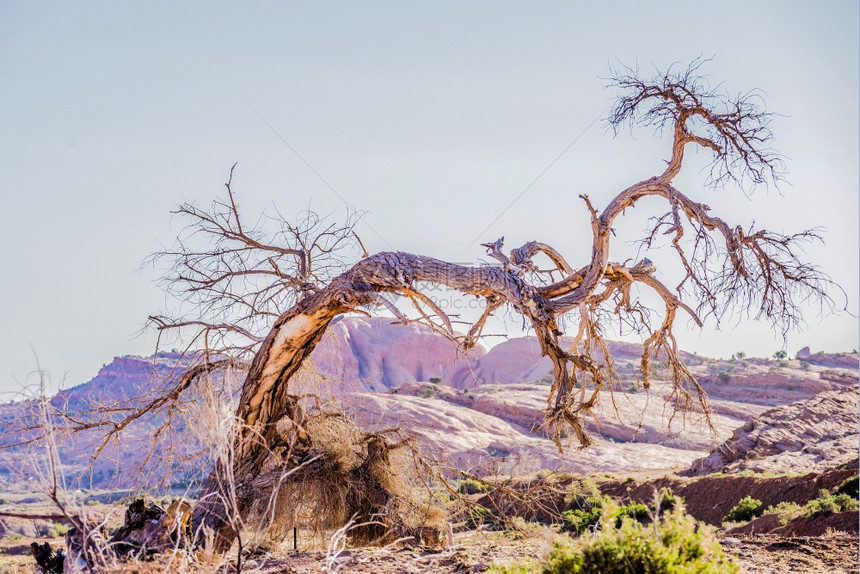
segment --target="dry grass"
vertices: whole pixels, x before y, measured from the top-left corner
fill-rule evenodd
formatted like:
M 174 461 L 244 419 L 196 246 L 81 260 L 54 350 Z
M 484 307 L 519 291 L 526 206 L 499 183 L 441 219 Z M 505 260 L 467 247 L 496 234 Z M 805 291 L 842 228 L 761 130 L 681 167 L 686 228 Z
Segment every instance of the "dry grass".
M 292 535 L 293 528 L 298 528 L 318 544 L 325 545 L 331 534 L 348 523 L 354 524 L 345 534 L 350 545 L 387 544 L 395 540 L 410 540 L 416 543 L 440 544 L 447 532 L 445 510 L 433 498 L 429 483 L 432 479 L 409 438 L 394 442 L 382 433 L 366 433 L 340 413 L 318 412 L 310 416 L 304 428 L 310 440 L 299 464 L 289 458 L 295 452 L 288 450 L 281 459 L 273 461 L 273 470 L 258 479 L 270 496 L 261 495 L 260 489 L 256 489 L 253 499 L 248 501 L 251 512 L 245 523 L 255 525 L 264 547 L 275 547 Z

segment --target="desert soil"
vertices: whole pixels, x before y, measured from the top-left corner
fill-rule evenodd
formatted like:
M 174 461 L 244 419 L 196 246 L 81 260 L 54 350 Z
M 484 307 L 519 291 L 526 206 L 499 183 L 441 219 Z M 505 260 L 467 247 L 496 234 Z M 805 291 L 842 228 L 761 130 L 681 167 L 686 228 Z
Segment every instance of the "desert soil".
M 336 572 L 366 574 L 451 573 L 474 573 L 486 571 L 492 563 L 505 564 L 529 558 L 539 560 L 547 555 L 558 532 L 552 527 L 518 519 L 519 531 L 462 530 L 455 533 L 453 546 L 443 549 L 400 547 L 347 549 L 337 552 L 323 549 L 295 552 L 284 550 L 244 557 L 243 571 L 267 574 Z M 781 527 L 774 515 L 767 515 L 740 527 L 719 531 L 725 553 L 750 574 L 845 573 L 858 571 L 858 511 L 850 511 L 796 519 Z M 856 473 L 857 462 L 850 467 L 805 475 L 780 475 L 710 476 L 697 478 L 659 477 L 558 477 L 545 479 L 554 488 L 548 489 L 543 511 L 557 516 L 571 481 L 586 478 L 598 484 L 602 492 L 618 500 L 648 500 L 656 488 L 668 487 L 687 500 L 687 511 L 700 520 L 719 526 L 721 516 L 744 495 L 753 494 L 769 505 L 786 500 L 802 503 L 815 497 L 821 488 L 831 490 Z M 36 571 L 29 546 L 32 541 L 46 539 L 7 534 L 0 542 L 0 574 L 28 574 Z M 180 568 L 176 561 L 169 563 L 159 561 L 130 565 L 116 572 L 123 574 L 185 571 L 190 573 L 235 572 L 235 567 L 196 563 Z M 542 512 L 528 512 L 515 506 L 507 506 L 508 519 L 519 515 L 531 521 Z M 121 516 L 121 507 L 106 505 L 93 508 L 100 513 Z M 473 495 L 473 499 L 489 507 L 493 506 L 486 495 Z M 63 539 L 50 540 L 54 548 L 63 547 Z M 27 508 L 31 512 L 41 507 L 30 504 Z
M 455 539 L 456 546 L 441 552 L 405 549 L 391 550 L 357 550 L 343 553 L 340 571 L 360 574 L 467 573 L 484 571 L 493 563 L 507 563 L 529 557 L 536 558 L 543 556 L 549 550 L 551 537 L 546 531 L 536 533 L 485 535 L 469 533 Z M 820 573 L 845 574 L 858 572 L 858 541 L 856 536 L 843 534 L 826 537 L 804 537 L 786 538 L 764 535 L 744 537 L 738 545 L 724 545 L 725 552 L 749 574 L 805 574 Z M 325 553 L 313 552 L 268 561 L 258 560 L 252 564 L 264 573 L 286 572 L 293 574 L 318 573 L 327 565 Z
M 471 531 L 456 534 L 453 547 L 441 550 L 403 547 L 348 549 L 338 554 L 323 551 L 295 552 L 280 552 L 245 558 L 243 572 L 302 574 L 333 572 L 364 574 L 473 573 L 484 572 L 493 563 L 505 564 L 527 558 L 539 559 L 548 553 L 556 533 L 550 527 L 536 527 L 520 532 L 493 532 Z M 749 574 L 772 574 L 853 573 L 858 571 L 858 539 L 856 534 L 832 533 L 824 536 L 806 536 L 784 537 L 773 535 L 739 535 L 737 543 L 723 543 L 724 551 Z M 33 573 L 36 569 L 28 546 L 34 539 L 24 538 L 16 541 L 3 540 L 0 544 L 0 572 L 7 574 Z M 173 564 L 143 563 L 124 569 L 123 574 L 182 571 Z M 186 572 L 212 572 L 211 564 L 188 567 Z M 52 546 L 62 545 L 62 540 L 54 540 Z M 235 572 L 235 568 L 227 567 L 222 572 Z

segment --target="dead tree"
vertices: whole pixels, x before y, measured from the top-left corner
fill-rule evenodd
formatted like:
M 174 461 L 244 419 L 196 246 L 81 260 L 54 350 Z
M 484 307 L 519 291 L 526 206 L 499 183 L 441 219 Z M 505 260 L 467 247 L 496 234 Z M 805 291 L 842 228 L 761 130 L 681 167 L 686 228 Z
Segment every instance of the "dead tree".
M 554 367 L 544 424 L 561 450 L 560 429 L 569 424 L 582 447 L 591 443 L 582 423 L 603 390 L 617 379 L 602 333 L 607 320 L 617 320 L 643 334 L 641 365 L 642 383 L 647 389 L 655 360 L 667 367 L 674 407 L 708 409 L 705 393 L 680 359 L 672 327 L 680 311 L 699 325 L 740 309 L 786 333 L 800 321 L 799 303 L 813 299 L 830 306 L 829 277 L 798 258 L 798 244 L 819 239 L 813 229 L 788 236 L 729 224 L 673 185 L 690 144 L 712 152 L 709 186 L 777 185 L 783 163 L 771 147 L 771 118 L 756 91 L 732 96 L 709 86 L 698 61 L 685 68 L 673 67 L 649 80 L 630 68 L 614 72 L 610 85 L 620 94 L 607 120 L 612 127 L 643 126 L 672 135 L 668 161 L 660 173 L 619 192 L 606 206 L 597 206 L 585 195 L 579 196 L 591 220 L 591 259 L 575 266 L 553 247 L 535 240 L 505 252 L 502 239 L 484 245 L 497 264 L 471 267 L 404 252 L 367 253 L 347 268 L 364 249 L 354 232 L 355 215 L 339 226 L 306 211 L 295 225 L 277 216 L 278 232 L 268 235 L 244 224 L 229 180 L 226 199 L 207 209 L 184 203 L 177 212 L 190 222 L 174 249 L 157 254 L 173 262 L 166 286 L 184 302 L 189 313 L 150 318 L 160 333 L 193 329 L 192 346 L 204 349 L 198 374 L 207 374 L 220 363 L 249 362 L 235 417 L 238 423 L 229 458 L 219 460 L 206 482 L 193 516 L 195 532 L 210 531 L 215 551 L 227 550 L 239 534 L 236 519 L 249 513 L 255 495 L 280 472 L 316 463 L 306 412 L 290 384 L 333 320 L 344 314 L 388 308 L 399 322 L 420 321 L 468 349 L 476 344 L 489 317 L 505 306 L 526 318 Z M 641 241 L 646 250 L 666 238 L 685 272 L 678 285 L 664 285 L 650 260 L 612 261 L 613 224 L 624 212 L 646 198 L 658 198 L 665 206 L 665 214 L 652 220 Z M 441 285 L 485 301 L 484 313 L 461 334 L 451 320 L 421 289 L 428 284 Z M 635 285 L 655 293 L 663 303 L 660 311 L 649 310 L 631 289 Z M 414 303 L 412 319 L 390 302 L 394 294 Z M 573 345 L 561 343 L 563 317 L 575 333 Z M 389 448 L 384 441 L 365 451 L 368 460 Z M 175 394 L 194 384 L 195 371 L 188 371 Z M 550 260 L 549 269 L 539 267 L 540 257 Z

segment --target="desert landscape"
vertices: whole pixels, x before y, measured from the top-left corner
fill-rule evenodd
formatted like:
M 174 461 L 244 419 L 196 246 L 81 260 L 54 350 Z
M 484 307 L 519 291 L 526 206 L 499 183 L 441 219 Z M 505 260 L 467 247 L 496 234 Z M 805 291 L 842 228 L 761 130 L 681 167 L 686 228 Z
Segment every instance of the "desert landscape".
M 0 353 L 0 574 L 308 573 L 687 574 L 857 572 L 860 429 L 857 292 L 857 5 L 819 7 L 792 0 L 789 8 L 724 0 L 718 10 L 664 2 L 611 4 L 363 3 L 178 4 L 3 5 L 4 152 L 9 164 L 4 198 L 3 301 Z
M 341 549 L 333 563 L 332 551 L 301 533 L 298 552 L 292 550 L 290 541 L 248 554 L 242 571 L 277 572 L 316 572 L 333 564 L 343 572 L 478 571 L 545 557 L 562 529 L 572 494 L 585 484 L 620 504 L 652 502 L 654 493 L 666 488 L 684 501 L 687 514 L 714 528 L 726 555 L 749 572 L 850 572 L 856 567 L 858 512 L 832 506 L 803 511 L 825 492 L 835 493 L 853 477 L 856 497 L 858 417 L 857 354 L 798 353 L 794 358 L 731 357 L 727 361 L 687 354 L 683 357 L 709 394 L 715 437 L 696 411 L 674 415 L 665 405 L 668 382 L 657 379 L 650 390 L 639 389 L 634 365 L 642 347 L 630 343 L 610 342 L 619 374 L 619 391 L 602 391 L 595 418 L 588 422 L 596 442 L 582 451 L 568 438 L 563 455 L 541 427 L 550 366 L 533 338 L 511 339 L 487 351 L 480 347 L 464 358 L 450 341 L 422 325 L 394 325 L 385 318 L 346 318 L 331 326 L 311 358 L 313 376 L 303 379 L 306 392 L 340 403 L 361 428 L 369 430 L 399 427 L 405 435 L 416 437 L 419 452 L 441 468 L 469 505 L 486 509 L 490 518 L 478 523 L 464 516 L 463 501 L 451 502 L 453 545 Z M 68 499 L 116 528 L 121 524 L 125 506 L 138 495 L 166 501 L 179 495 L 192 499 L 208 469 L 176 465 L 171 474 L 147 472 L 144 459 L 167 460 L 178 454 L 172 445 L 194 443 L 193 433 L 179 425 L 174 436 L 150 449 L 151 437 L 164 420 L 156 416 L 133 427 L 92 466 L 90 460 L 100 429 L 70 435 L 60 450 Z M 0 450 L 3 572 L 33 572 L 35 564 L 29 544 L 46 542 L 61 549 L 67 525 L 47 496 L 48 485 L 32 463 L 45 457 L 39 449 L 31 445 Z M 86 384 L 59 392 L 50 402 L 85 417 L 94 405 L 119 405 L 157 383 L 159 377 L 172 378 L 186 359 L 167 351 L 155 357 L 117 357 Z M 758 510 L 783 508 L 736 523 L 723 519 L 747 496 L 759 502 Z M 0 406 L 0 415 L 7 425 L 28 415 L 27 402 Z M 26 441 L 6 433 L 4 443 Z M 207 566 L 189 563 L 188 571 Z

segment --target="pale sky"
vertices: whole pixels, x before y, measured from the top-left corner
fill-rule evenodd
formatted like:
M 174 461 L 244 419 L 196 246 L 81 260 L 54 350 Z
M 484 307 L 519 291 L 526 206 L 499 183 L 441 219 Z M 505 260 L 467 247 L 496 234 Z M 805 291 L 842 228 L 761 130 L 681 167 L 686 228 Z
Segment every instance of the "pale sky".
M 169 213 L 183 199 L 207 203 L 222 190 L 231 165 L 238 163 L 233 185 L 248 214 L 276 205 L 288 215 L 307 207 L 341 216 L 345 202 L 369 213 L 358 231 L 369 251 L 400 249 L 464 263 L 485 260 L 484 250 L 472 242 L 482 229 L 481 243 L 505 235 L 507 247 L 538 239 L 556 246 L 576 266 L 583 264 L 590 245 L 587 215 L 576 195 L 587 192 L 599 208 L 625 186 L 663 171 L 669 143 L 642 131 L 613 138 L 601 122 L 614 95 L 603 87 L 611 63 L 620 62 L 647 70 L 705 55 L 715 58 L 703 70 L 732 93 L 760 87 L 775 118 L 775 147 L 786 157 L 787 181 L 780 191 L 761 189 L 749 200 L 739 189 L 704 190 L 695 157 L 676 185 L 731 223 L 756 224 L 786 233 L 824 226 L 827 247 L 811 246 L 806 255 L 846 289 L 849 310 L 856 315 L 858 304 L 858 3 L 843 1 L 745 1 L 697 2 L 305 2 L 3 2 L 0 6 L 0 162 L 2 169 L 0 320 L 0 391 L 14 391 L 30 381 L 37 359 L 56 387 L 84 383 L 116 355 L 152 353 L 154 338 L 136 336 L 148 316 L 166 307 L 154 268 L 138 269 L 146 255 L 171 242 L 181 225 Z M 783 341 L 761 325 L 743 321 L 680 333 L 683 348 L 719 358 L 740 350 L 754 356 L 769 356 Z M 858 347 L 858 320 L 850 315 L 820 317 L 812 312 L 806 330 L 789 335 L 787 350 L 849 351 Z M 575 143 L 508 211 L 503 210 L 581 133 Z M 267 122 L 337 193 L 333 192 L 266 126 Z

